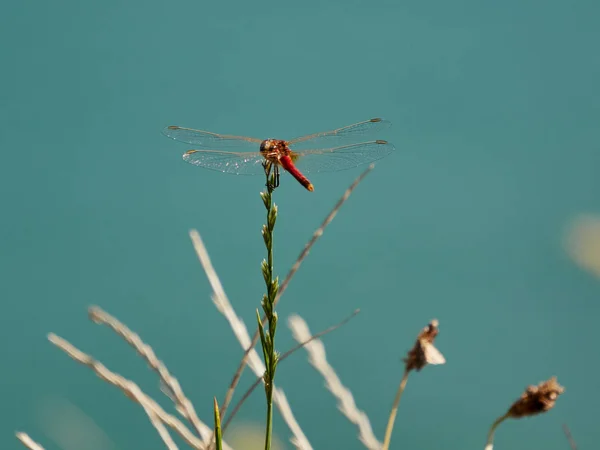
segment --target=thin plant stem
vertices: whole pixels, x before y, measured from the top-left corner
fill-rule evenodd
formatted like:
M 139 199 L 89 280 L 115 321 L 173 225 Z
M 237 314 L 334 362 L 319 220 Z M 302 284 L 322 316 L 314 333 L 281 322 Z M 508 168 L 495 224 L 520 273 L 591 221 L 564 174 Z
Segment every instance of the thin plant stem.
M 567 424 L 563 424 L 562 428 L 572 450 L 577 450 L 577 445 L 573 437 Z
M 267 426 L 266 430 L 265 449 L 268 450 L 271 448 L 272 426 L 272 399 L 267 401 Z M 272 398 L 272 394 L 271 392 L 271 396 Z
M 405 370 L 397 391 L 390 414 L 387 425 L 382 450 L 388 450 L 390 443 L 395 420 L 397 413 L 398 408 L 401 397 L 405 389 L 410 371 Z
M 348 322 L 360 312 L 360 309 L 356 309 L 353 313 L 342 321 L 312 336 L 308 339 L 290 349 L 279 357 L 279 363 L 280 363 L 292 354 L 314 340 L 339 328 Z M 227 419 L 224 423 L 222 428 L 224 433 L 235 416 L 243 404 L 249 397 L 263 379 L 262 377 L 257 377 L 255 381 L 245 393 L 234 407 Z
M 281 285 L 274 302 L 276 306 L 291 280 L 308 254 L 311 248 L 322 235 L 325 229 L 333 219 L 341 207 L 347 200 L 353 191 L 358 185 L 375 166 L 372 163 L 367 169 L 360 174 L 348 188 L 307 243 Z M 257 330 L 254 335 L 250 346 L 246 349 L 238 367 L 233 377 L 221 407 L 221 414 L 224 417 L 235 391 L 247 362 L 250 352 L 255 346 L 259 338 L 259 331 Z M 261 323 L 265 323 L 264 316 Z
M 490 428 L 488 434 L 485 450 L 493 450 L 493 445 L 494 435 L 497 428 L 501 423 L 509 417 L 509 413 L 507 411 L 507 413 L 503 415 L 496 419 Z

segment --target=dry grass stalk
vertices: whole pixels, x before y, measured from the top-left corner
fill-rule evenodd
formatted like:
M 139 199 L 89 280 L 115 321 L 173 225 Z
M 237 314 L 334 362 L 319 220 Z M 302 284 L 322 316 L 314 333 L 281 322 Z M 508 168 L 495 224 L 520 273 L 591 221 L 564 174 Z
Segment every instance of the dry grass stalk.
M 194 248 L 201 263 L 213 290 L 212 298 L 217 308 L 226 318 L 243 349 L 250 348 L 249 356 L 245 360 L 256 376 L 262 377 L 266 368 L 255 349 L 250 346 L 251 340 L 247 329 L 244 323 L 237 315 L 226 295 L 221 283 L 211 262 L 207 251 L 197 230 L 191 230 L 190 235 Z M 305 450 L 312 450 L 312 447 L 295 418 L 286 397 L 281 389 L 274 387 L 273 399 L 279 410 L 283 418 L 293 435 L 292 443 L 298 448 Z
M 90 319 L 96 323 L 108 326 L 134 348 L 146 361 L 153 370 L 157 372 L 162 382 L 168 388 L 172 398 L 176 405 L 178 410 L 191 424 L 205 444 L 209 442 L 211 435 L 210 430 L 202 424 L 196 412 L 192 403 L 185 395 L 177 379 L 171 375 L 164 363 L 157 358 L 151 346 L 144 343 L 139 336 L 115 318 L 98 307 L 93 306 L 88 309 Z
M 133 382 L 111 371 L 98 361 L 97 361 L 89 355 L 81 351 L 64 339 L 50 332 L 48 339 L 56 346 L 63 351 L 74 360 L 90 368 L 103 380 L 121 389 L 126 396 L 141 405 L 149 416 L 150 420 L 157 429 L 161 437 L 168 447 L 171 443 L 165 440 L 165 430 L 160 427 L 156 427 L 158 423 L 166 425 L 179 434 L 189 446 L 197 450 L 204 450 L 205 446 L 202 441 L 191 432 L 180 420 L 164 411 L 160 405 L 146 394 Z M 155 418 L 159 419 L 158 421 L 152 420 Z
M 282 390 L 274 387 L 273 399 L 279 410 L 282 417 L 292 432 L 292 436 L 289 440 L 297 450 L 312 450 L 312 447 L 303 432 L 293 415 L 287 398 Z
M 383 444 L 383 450 L 387 450 L 389 447 L 394 424 L 400 400 L 407 384 L 409 373 L 413 370 L 419 371 L 428 364 L 443 364 L 447 361 L 434 345 L 435 339 L 439 332 L 439 320 L 433 319 L 428 325 L 421 330 L 413 347 L 408 353 L 406 358 L 404 358 L 405 365 L 405 369 L 397 391 L 389 417 Z
M 563 424 L 563 431 L 567 439 L 572 450 L 577 450 L 578 448 L 576 443 L 573 437 L 567 424 Z
M 338 407 L 341 413 L 359 428 L 359 439 L 369 450 L 380 450 L 381 444 L 374 435 L 367 415 L 362 411 L 358 409 L 353 398 L 351 391 L 342 384 L 334 369 L 328 363 L 324 346 L 320 340 L 316 339 L 307 343 L 304 347 L 309 355 L 309 362 L 324 378 L 326 383 L 326 387 L 334 396 L 338 401 Z M 311 339 L 311 334 L 307 324 L 299 315 L 291 315 L 287 321 L 292 332 L 295 340 L 299 342 L 305 342 Z
M 168 431 L 161 420 L 153 411 L 142 404 L 142 406 L 147 414 L 152 424 L 156 429 L 166 446 L 168 450 L 179 450 Z
M 34 441 L 26 433 L 22 432 L 17 432 L 16 435 L 17 439 L 19 439 L 23 445 L 31 450 L 44 450 L 44 448 L 39 444 Z
M 311 248 L 322 235 L 325 229 L 333 219 L 341 207 L 347 200 L 353 191 L 374 167 L 374 164 L 370 164 L 368 168 L 359 175 L 343 194 L 336 204 L 305 246 L 279 288 L 278 292 L 274 301 L 274 305 L 277 305 L 281 297 L 295 274 L 308 254 Z M 222 403 L 222 414 L 224 415 L 233 397 L 234 391 L 238 384 L 251 351 L 257 344 L 259 337 L 259 332 L 257 328 L 249 346 L 244 347 L 245 352 L 230 384 L 230 386 Z M 262 321 L 264 326 L 266 317 L 263 316 Z
M 536 385 L 529 385 L 519 399 L 514 402 L 506 413 L 495 420 L 490 428 L 486 445 L 485 450 L 493 450 L 493 441 L 495 432 L 498 426 L 508 418 L 519 418 L 533 416 L 546 412 L 553 408 L 559 395 L 565 391 L 564 387 L 559 385 L 555 376 Z

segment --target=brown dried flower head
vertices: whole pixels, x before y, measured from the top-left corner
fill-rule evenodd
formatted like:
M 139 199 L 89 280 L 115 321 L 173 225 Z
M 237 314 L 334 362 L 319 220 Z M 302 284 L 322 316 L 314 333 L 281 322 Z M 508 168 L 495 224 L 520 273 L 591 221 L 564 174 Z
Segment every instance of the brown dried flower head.
M 508 417 L 519 418 L 527 416 L 531 416 L 548 411 L 554 407 L 557 397 L 565 391 L 564 387 L 559 385 L 555 376 L 543 382 L 536 386 L 532 385 L 528 387 L 518 400 L 511 406 L 507 414 Z
M 444 357 L 434 345 L 434 341 L 439 331 L 439 320 L 433 319 L 418 335 L 415 345 L 408 353 L 407 357 L 402 360 L 405 362 L 405 369 L 407 372 L 414 369 L 419 371 L 428 364 L 444 364 L 446 361 Z

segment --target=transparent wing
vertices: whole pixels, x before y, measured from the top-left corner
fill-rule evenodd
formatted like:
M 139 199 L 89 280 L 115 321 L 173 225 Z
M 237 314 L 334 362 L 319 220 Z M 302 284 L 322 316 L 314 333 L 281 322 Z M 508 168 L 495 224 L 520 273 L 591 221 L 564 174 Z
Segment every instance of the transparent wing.
M 426 342 L 422 342 L 421 345 L 424 353 L 425 359 L 428 363 L 433 365 L 444 364 L 446 361 L 444 357 L 438 349 L 434 347 L 431 343 Z
M 210 132 L 175 126 L 169 126 L 162 131 L 164 135 L 172 139 L 194 145 L 202 149 L 244 149 L 248 150 L 251 149 L 258 150 L 262 140 L 250 137 L 227 135 L 222 135 Z
M 332 148 L 316 150 L 309 150 L 293 153 L 292 158 L 298 169 L 305 173 L 330 172 L 349 169 L 364 164 L 378 160 L 388 155 L 394 150 L 394 146 L 386 141 L 380 140 L 361 143 Z
M 366 137 L 373 136 L 377 133 L 388 128 L 391 124 L 390 122 L 379 118 L 374 118 L 367 121 L 361 122 L 331 131 L 321 132 L 296 138 L 288 142 L 289 145 L 294 147 L 308 145 L 312 148 L 318 149 L 343 145 L 359 141 L 364 141 Z
M 264 169 L 262 165 L 264 158 L 259 152 L 249 153 L 240 153 L 216 151 L 191 150 L 183 154 L 183 159 L 190 164 L 225 173 L 241 175 L 253 175 L 264 174 Z

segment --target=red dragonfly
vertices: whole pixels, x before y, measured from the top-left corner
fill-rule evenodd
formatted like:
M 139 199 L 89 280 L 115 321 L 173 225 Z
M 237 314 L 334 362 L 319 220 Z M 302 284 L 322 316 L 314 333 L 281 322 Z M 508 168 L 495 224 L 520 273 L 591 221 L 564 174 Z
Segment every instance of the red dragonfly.
M 224 173 L 251 175 L 266 173 L 268 178 L 272 168 L 274 171 L 274 188 L 279 185 L 279 167 L 288 172 L 303 186 L 309 191 L 313 191 L 314 187 L 304 174 L 335 171 L 348 169 L 383 158 L 394 150 L 394 145 L 384 140 L 359 141 L 362 137 L 373 134 L 390 126 L 390 122 L 377 117 L 369 120 L 326 132 L 321 132 L 296 138 L 289 141 L 274 139 L 263 140 L 255 138 L 220 134 L 176 126 L 169 126 L 163 131 L 164 135 L 173 139 L 197 146 L 199 148 L 183 153 L 183 159 L 188 163 Z M 308 146 L 307 150 L 298 150 L 303 146 Z M 251 149 L 255 151 L 238 151 Z M 225 149 L 236 151 L 221 151 Z

